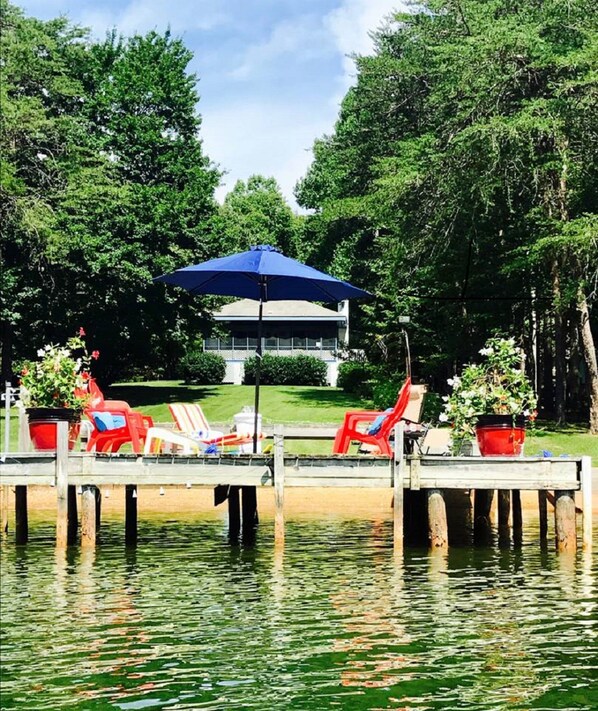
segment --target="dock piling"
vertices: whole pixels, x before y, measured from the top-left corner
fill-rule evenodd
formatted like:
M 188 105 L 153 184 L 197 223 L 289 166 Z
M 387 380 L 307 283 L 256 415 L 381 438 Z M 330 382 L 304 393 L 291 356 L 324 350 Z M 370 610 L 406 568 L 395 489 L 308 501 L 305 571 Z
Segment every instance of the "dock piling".
M 474 495 L 474 540 L 477 542 L 487 543 L 491 538 L 492 534 L 490 514 L 494 495 L 494 490 L 488 489 L 476 489 Z
M 78 528 L 77 493 L 76 486 L 72 485 L 68 485 L 67 506 L 67 541 L 68 545 L 76 544 L 77 540 Z
M 502 489 L 498 491 L 498 521 L 499 543 L 504 544 L 509 544 L 511 535 L 510 526 L 511 490 Z
M 574 491 L 555 491 L 555 530 L 556 548 L 560 552 L 576 551 L 576 510 L 574 496 Z
M 0 506 L 1 510 L 1 534 L 8 534 L 9 524 L 9 512 L 10 490 L 10 486 L 2 486 L 0 489 L 1 502 Z
M 285 536 L 284 507 L 284 479 L 285 475 L 284 460 L 284 441 L 282 428 L 274 433 L 274 469 L 273 474 L 274 478 L 275 514 L 275 546 L 284 546 Z
M 585 550 L 591 549 L 592 545 L 592 479 L 591 458 L 586 456 L 582 457 L 581 468 L 581 483 L 582 513 L 582 545 Z
M 90 547 L 95 546 L 97 537 L 96 514 L 96 487 L 92 485 L 83 485 L 81 497 L 81 547 Z
M 393 513 L 393 546 L 395 551 L 402 551 L 404 542 L 404 480 L 405 469 L 404 450 L 404 425 L 401 421 L 395 428 L 394 433 L 395 446 L 394 457 L 393 500 L 394 504 Z
M 27 486 L 21 485 L 17 485 L 15 488 L 15 540 L 16 544 L 25 544 L 28 540 L 28 521 L 27 498 Z
M 56 423 L 56 449 L 55 472 L 55 482 L 57 502 L 56 545 L 59 547 L 65 547 L 68 543 L 68 437 L 69 423 L 66 421 L 60 421 Z
M 430 547 L 435 549 L 448 547 L 448 529 L 446 507 L 443 492 L 438 489 L 429 489 L 427 493 L 428 523 L 428 534 Z
M 241 524 L 240 507 L 240 486 L 230 486 L 228 497 L 229 529 L 229 539 L 232 541 L 237 541 L 239 536 Z
M 515 545 L 521 545 L 523 538 L 523 523 L 522 514 L 521 493 L 518 489 L 512 491 L 512 509 L 513 531 L 513 540 Z
M 545 544 L 547 540 L 548 532 L 547 503 L 547 490 L 539 490 L 538 493 L 539 517 L 539 531 L 541 544 Z
M 125 545 L 133 545 L 137 543 L 138 535 L 138 520 L 137 497 L 137 486 L 132 484 L 127 484 L 125 490 Z

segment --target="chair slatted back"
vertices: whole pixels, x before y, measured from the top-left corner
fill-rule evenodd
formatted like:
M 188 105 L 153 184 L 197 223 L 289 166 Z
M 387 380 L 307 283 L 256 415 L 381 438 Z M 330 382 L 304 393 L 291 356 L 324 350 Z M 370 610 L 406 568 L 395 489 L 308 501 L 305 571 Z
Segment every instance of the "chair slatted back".
M 196 433 L 200 432 L 206 433 L 210 430 L 209 425 L 199 405 L 195 403 L 170 403 L 169 408 L 178 429 L 182 432 L 198 434 Z
M 388 438 L 393 428 L 401 418 L 407 407 L 411 392 L 411 378 L 408 376 L 399 392 L 397 400 L 393 409 L 384 420 L 379 432 L 378 438 Z

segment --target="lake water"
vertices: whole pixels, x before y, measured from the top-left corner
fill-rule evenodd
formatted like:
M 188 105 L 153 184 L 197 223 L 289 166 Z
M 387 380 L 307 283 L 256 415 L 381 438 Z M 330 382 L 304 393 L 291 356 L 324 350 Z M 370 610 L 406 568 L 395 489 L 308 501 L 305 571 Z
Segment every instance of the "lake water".
M 177 521 L 152 516 L 140 519 L 140 544 L 128 550 L 122 545 L 122 522 L 110 520 L 102 526 L 102 544 L 93 550 L 54 551 L 52 521 L 36 521 L 31 526 L 32 543 L 18 548 L 10 538 L 1 544 L 2 709 L 489 709 L 598 709 L 597 555 L 557 556 L 552 549 L 541 551 L 534 526 L 526 530 L 522 549 L 452 548 L 447 556 L 411 549 L 397 559 L 392 555 L 390 521 L 341 519 L 288 521 L 285 553 L 274 551 L 272 521 L 262 523 L 255 548 L 229 547 L 222 520 L 183 516 Z

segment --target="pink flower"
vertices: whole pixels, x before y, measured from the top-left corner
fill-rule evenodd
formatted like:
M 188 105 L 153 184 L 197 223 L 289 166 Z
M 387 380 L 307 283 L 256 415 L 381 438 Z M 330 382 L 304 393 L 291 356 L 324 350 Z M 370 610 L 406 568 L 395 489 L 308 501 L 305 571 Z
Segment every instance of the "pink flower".
M 85 331 L 82 326 L 81 328 L 80 326 L 78 333 L 79 336 L 81 337 L 85 337 L 86 335 Z
M 94 350 L 91 354 L 91 358 L 95 359 L 96 360 L 99 358 L 100 354 L 99 350 Z

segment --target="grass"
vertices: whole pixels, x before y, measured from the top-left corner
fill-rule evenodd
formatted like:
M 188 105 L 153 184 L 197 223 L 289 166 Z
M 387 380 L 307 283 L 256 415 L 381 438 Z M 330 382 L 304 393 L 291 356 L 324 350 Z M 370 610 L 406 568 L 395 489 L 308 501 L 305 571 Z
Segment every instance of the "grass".
M 199 402 L 209 422 L 218 423 L 232 423 L 234 414 L 240 412 L 243 406 L 254 406 L 254 387 L 241 385 L 195 386 L 184 385 L 176 381 L 156 381 L 141 383 L 121 383 L 111 386 L 105 394 L 107 398 L 126 400 L 135 408 L 153 417 L 155 422 L 167 422 L 172 420 L 168 407 L 169 402 Z M 286 386 L 261 386 L 260 391 L 260 409 L 264 426 L 276 424 L 307 425 L 311 424 L 334 425 L 342 421 L 345 411 L 364 408 L 367 404 L 354 396 L 348 395 L 339 389 L 326 387 Z
M 172 421 L 167 404 L 174 402 L 199 402 L 210 423 L 232 424 L 234 415 L 246 405 L 254 406 L 254 386 L 221 385 L 217 386 L 189 386 L 176 381 L 154 381 L 141 383 L 116 383 L 105 391 L 106 398 L 127 400 L 133 408 L 153 417 L 155 423 Z M 264 430 L 275 424 L 297 425 L 340 425 L 347 410 L 369 408 L 371 404 L 345 393 L 340 389 L 324 387 L 278 386 L 263 386 L 260 390 L 260 410 L 262 414 Z M 527 432 L 525 449 L 526 455 L 533 456 L 548 450 L 554 456 L 591 456 L 598 466 L 598 436 L 589 434 L 588 429 L 578 425 L 570 425 L 558 428 L 551 422 L 540 422 Z M 286 448 L 294 453 L 330 453 L 332 443 L 327 441 L 289 441 Z M 18 423 L 15 409 L 11 409 L 11 450 L 16 451 Z M 3 449 L 4 435 L 4 421 L 2 416 L 0 435 Z

